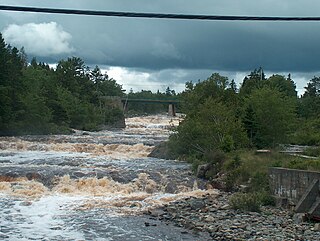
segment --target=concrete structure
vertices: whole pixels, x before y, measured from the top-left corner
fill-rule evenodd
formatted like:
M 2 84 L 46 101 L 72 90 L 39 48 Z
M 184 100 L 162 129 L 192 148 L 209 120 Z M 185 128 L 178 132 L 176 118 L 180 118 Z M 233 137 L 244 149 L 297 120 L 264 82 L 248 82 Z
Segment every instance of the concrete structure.
M 176 105 L 179 103 L 181 103 L 181 101 L 175 100 L 163 100 L 145 99 L 132 99 L 122 98 L 121 100 L 123 104 L 123 108 L 126 113 L 128 110 L 128 103 L 133 102 L 145 103 L 156 104 L 168 104 L 168 115 L 171 116 L 176 116 Z
M 299 213 L 306 213 L 312 217 L 320 217 L 320 172 L 309 171 L 288 169 L 282 168 L 270 168 L 269 171 L 270 188 L 273 195 L 280 199 L 287 200 L 292 203 L 295 207 L 295 211 Z

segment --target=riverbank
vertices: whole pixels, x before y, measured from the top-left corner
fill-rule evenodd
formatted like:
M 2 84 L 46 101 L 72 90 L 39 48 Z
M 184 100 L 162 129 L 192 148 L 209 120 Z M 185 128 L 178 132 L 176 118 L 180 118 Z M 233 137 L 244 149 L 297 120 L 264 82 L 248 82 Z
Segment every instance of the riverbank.
M 214 240 L 319 240 L 320 236 L 320 229 L 319 224 L 308 222 L 300 222 L 290 211 L 273 207 L 262 207 L 260 213 L 256 212 L 244 212 L 231 209 L 228 204 L 231 193 L 220 192 L 218 195 L 206 195 L 200 198 L 192 197 L 170 203 L 162 208 L 154 210 L 149 212 L 150 220 L 154 219 L 161 220 L 166 223 L 174 223 L 176 226 L 185 228 L 196 233 L 206 233 Z

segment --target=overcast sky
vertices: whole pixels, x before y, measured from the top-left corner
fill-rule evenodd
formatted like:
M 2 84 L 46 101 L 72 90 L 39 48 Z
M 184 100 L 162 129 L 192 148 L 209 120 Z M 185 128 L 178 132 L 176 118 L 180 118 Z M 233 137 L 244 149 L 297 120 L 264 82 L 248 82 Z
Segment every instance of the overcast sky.
M 0 30 L 7 43 L 19 47 L 24 46 L 30 60 L 34 55 L 39 60 L 54 64 L 59 60 L 71 56 L 76 56 L 85 60 L 86 64 L 91 66 L 98 65 L 127 89 L 133 88 L 134 90 L 149 89 L 162 91 L 168 86 L 179 91 L 183 89 L 185 81 L 205 79 L 214 72 L 218 72 L 241 84 L 244 76 L 254 69 L 262 66 L 267 74 L 277 73 L 286 75 L 290 72 L 297 85 L 300 94 L 309 79 L 320 73 L 320 22 L 243 22 L 143 19 L 65 15 L 22 13 L 0 11 Z M 0 0 L 0 5 L 9 5 L 114 11 L 222 15 L 286 16 L 320 16 L 320 0 L 267 0 L 263 1 L 249 0 L 107 0 L 27 0 Z

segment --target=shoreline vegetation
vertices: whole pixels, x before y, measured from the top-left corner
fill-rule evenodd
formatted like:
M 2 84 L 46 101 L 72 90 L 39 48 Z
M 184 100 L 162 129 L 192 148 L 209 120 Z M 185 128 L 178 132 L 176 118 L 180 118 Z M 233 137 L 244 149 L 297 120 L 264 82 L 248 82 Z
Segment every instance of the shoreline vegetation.
M 285 167 L 320 171 L 320 77 L 314 77 L 306 85 L 305 92 L 301 97 L 297 96 L 296 86 L 290 74 L 286 76 L 276 74 L 266 77 L 262 68 L 257 68 L 246 76 L 238 89 L 235 81 L 215 73 L 205 80 L 195 83 L 188 81 L 183 93 L 176 93 L 168 87 L 164 93 L 145 90 L 134 93 L 131 89 L 127 96 L 128 98 L 163 99 L 173 99 L 182 100 L 178 110 L 187 116 L 174 128 L 168 142 L 161 145 L 155 149 L 162 158 L 179 159 L 191 163 L 196 174 L 200 177 L 210 180 L 213 186 L 223 188 L 228 191 L 243 191 L 243 195 L 235 198 L 249 202 L 253 200 L 259 204 L 271 204 L 275 201 L 268 195 L 267 168 L 271 166 Z M 122 109 L 107 101 L 102 97 L 109 96 L 126 97 L 121 85 L 107 75 L 102 73 L 98 66 L 91 69 L 78 56 L 59 61 L 55 69 L 50 68 L 48 64 L 39 62 L 34 57 L 29 64 L 23 49 L 19 50 L 6 44 L 0 33 L 0 136 L 13 135 L 71 133 L 72 129 L 94 131 L 111 126 L 123 125 L 124 113 Z M 305 150 L 305 155 L 317 157 L 310 160 L 279 153 L 279 144 L 293 144 L 314 146 Z M 159 113 L 166 111 L 167 106 L 163 104 L 154 105 L 131 103 L 128 115 Z M 256 149 L 269 149 L 272 153 L 256 154 Z
M 19 49 L 6 44 L 0 32 L 0 136 L 39 134 L 71 134 L 73 129 L 95 131 L 107 128 L 124 128 L 124 112 L 122 106 L 105 97 L 122 97 L 126 96 L 121 85 L 100 70 L 98 66 L 91 68 L 85 64 L 81 58 L 71 57 L 58 61 L 56 68 L 52 68 L 46 63 L 39 62 L 34 58 L 29 62 L 23 48 Z M 168 107 L 162 104 L 152 105 L 130 103 L 128 115 L 163 112 Z M 131 98 L 163 99 L 176 97 L 176 93 L 168 87 L 164 93 L 160 92 L 154 93 L 144 90 L 135 93 L 131 91 L 126 97 Z

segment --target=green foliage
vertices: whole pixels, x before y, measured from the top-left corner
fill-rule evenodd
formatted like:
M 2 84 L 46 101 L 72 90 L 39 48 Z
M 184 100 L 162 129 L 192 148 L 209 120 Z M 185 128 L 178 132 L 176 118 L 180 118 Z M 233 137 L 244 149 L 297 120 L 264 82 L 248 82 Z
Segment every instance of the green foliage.
M 184 102 L 183 110 L 187 115 L 186 117 L 175 130 L 174 134 L 170 136 L 169 144 L 172 152 L 184 159 L 191 160 L 195 168 L 200 164 L 206 163 L 209 164 L 209 169 L 206 173 L 206 178 L 212 178 L 220 171 L 226 158 L 219 157 L 223 152 L 227 153 L 240 148 L 245 147 L 248 143 L 248 139 L 246 135 L 240 118 L 238 118 L 239 114 L 239 98 L 237 97 L 236 88 L 234 81 L 229 84 L 228 78 L 215 73 L 204 81 L 194 84 L 191 82 L 186 83 L 186 90 L 180 95 Z
M 266 172 L 257 172 L 253 174 L 252 175 L 248 188 L 248 191 L 251 192 L 259 192 L 263 191 L 268 192 L 269 190 L 269 178 Z
M 263 190 L 261 191 L 254 192 L 241 193 L 237 193 L 232 196 L 231 197 L 229 201 L 231 208 L 238 210 L 244 211 L 259 212 L 261 211 L 261 206 L 274 206 L 275 204 L 275 198 L 271 196 L 269 192 Z
M 292 97 L 296 98 L 297 96 L 296 86 L 292 79 L 290 73 L 286 79 L 285 77 L 281 75 L 276 74 L 269 77 L 267 82 L 266 82 L 269 87 L 273 89 L 277 89 L 280 92 L 285 96 L 288 97 Z
M 311 79 L 305 88 L 306 90 L 299 102 L 299 114 L 300 116 L 308 119 L 311 118 L 320 118 L 320 77 L 313 77 L 315 78 Z
M 297 124 L 296 126 L 296 130 L 291 136 L 292 143 L 303 145 L 320 145 L 320 131 L 319 133 L 320 127 L 320 118 L 316 118 L 312 117 L 307 119 L 303 118 L 299 119 Z
M 249 75 L 244 78 L 240 91 L 241 96 L 247 96 L 251 94 L 254 90 L 259 89 L 265 86 L 266 78 L 263 70 L 261 67 L 258 69 L 256 69 L 249 74 Z
M 288 140 L 288 136 L 292 130 L 293 125 L 295 121 L 295 109 L 296 111 L 295 101 L 291 98 L 285 96 L 276 90 L 265 87 L 253 91 L 247 100 L 247 113 L 251 113 L 248 118 L 251 120 L 251 126 L 247 125 L 247 129 L 250 134 L 251 139 L 256 146 L 261 147 L 274 147 L 280 143 L 286 143 Z
M 170 139 L 178 154 L 187 154 L 189 155 L 196 154 L 201 157 L 210 150 L 222 150 L 227 152 L 240 147 L 246 145 L 247 141 L 245 134 L 240 121 L 236 119 L 235 115 L 232 110 L 222 103 L 209 97 L 204 104 L 198 105 L 198 109 L 191 113 L 186 118 L 177 128 L 175 134 Z
M 245 168 L 240 167 L 227 172 L 225 177 L 225 179 L 224 177 L 226 191 L 233 191 L 239 186 L 247 183 L 249 179 L 251 174 L 250 170 L 245 169 Z
M 233 189 L 235 184 L 239 185 L 241 183 L 247 183 L 246 193 L 242 193 L 234 195 L 231 199 L 231 205 L 234 209 L 238 209 L 248 211 L 259 211 L 261 206 L 271 205 L 275 205 L 275 199 L 270 194 L 269 185 L 269 181 L 268 176 L 266 172 L 259 172 L 259 171 L 255 173 L 240 166 L 236 169 L 231 172 L 233 176 L 227 176 L 226 185 L 230 185 Z M 231 178 L 230 177 L 234 179 L 228 180 Z M 244 179 L 244 174 L 246 174 Z M 233 181 L 233 183 L 230 182 Z
M 26 59 L 23 49 L 19 50 L 6 45 L 0 33 L 0 135 L 33 134 L 45 134 L 62 132 L 67 133 L 69 128 L 74 128 L 88 130 L 94 130 L 101 126 L 117 120 L 123 118 L 122 112 L 116 108 L 105 110 L 106 106 L 101 101 L 102 96 L 112 96 L 110 95 L 122 96 L 123 94 L 121 85 L 118 85 L 115 80 L 109 79 L 107 75 L 102 75 L 100 69 L 97 67 L 93 70 L 87 67 L 82 59 L 74 57 L 59 61 L 56 70 L 51 69 L 47 64 L 39 63 L 33 58 L 30 66 L 27 66 Z
M 320 157 L 320 146 L 316 146 L 318 147 L 310 147 L 306 149 L 303 153 L 304 155 L 316 157 Z
M 307 86 L 306 88 L 305 86 L 306 91 L 303 96 L 306 97 L 319 97 L 320 95 L 320 77 L 314 77 L 314 78 L 310 80 Z
M 177 100 L 180 96 L 176 95 L 175 91 L 170 89 L 171 88 L 167 87 L 165 92 L 163 93 L 158 90 L 156 93 L 151 92 L 153 91 L 142 90 L 138 92 L 130 92 L 127 96 L 128 99 L 138 99 L 159 100 Z M 166 113 L 168 110 L 168 104 L 154 103 L 140 103 L 130 102 L 132 103 L 128 103 L 128 108 L 129 114 L 149 114 L 162 113 Z
M 295 160 L 291 160 L 288 164 L 285 165 L 286 168 L 297 169 L 304 170 L 315 171 L 319 171 L 320 169 L 320 159 L 305 160 L 297 159 L 293 159 Z
M 236 193 L 231 197 L 229 201 L 231 208 L 235 209 L 236 210 L 247 211 L 256 212 L 260 212 L 260 208 L 262 204 L 261 201 L 261 199 L 258 194 L 254 193 Z
M 200 105 L 204 104 L 209 98 L 220 101 L 229 106 L 237 104 L 238 100 L 237 96 L 235 92 L 236 90 L 234 82 L 229 83 L 228 78 L 220 75 L 218 73 L 214 73 L 207 79 L 196 84 L 189 82 L 186 83 L 186 89 L 181 95 L 182 100 L 184 101 L 184 105 L 182 107 L 182 111 L 188 115 L 191 112 L 193 112 L 198 109 Z

